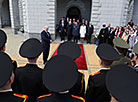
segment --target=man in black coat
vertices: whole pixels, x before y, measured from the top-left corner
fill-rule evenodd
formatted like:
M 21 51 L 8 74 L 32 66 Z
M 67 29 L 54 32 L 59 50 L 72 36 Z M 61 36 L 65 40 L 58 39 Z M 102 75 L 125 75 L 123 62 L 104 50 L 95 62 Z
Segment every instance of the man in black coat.
M 110 67 L 112 63 L 114 60 L 118 60 L 120 59 L 120 55 L 118 53 L 111 45 L 105 44 L 101 44 L 101 46 L 100 44 L 96 50 L 97 55 L 100 57 L 100 61 L 101 69 L 100 71 L 94 74 L 89 76 L 88 85 L 88 87 L 86 93 L 86 102 L 109 102 L 111 101 L 111 97 L 106 87 L 105 80 L 105 78 L 107 73 L 110 69 Z
M 113 40 L 115 36 L 115 31 L 113 27 L 112 26 L 110 33 L 109 31 L 108 41 L 108 45 L 109 43 L 112 47 L 114 45 L 113 42 Z
M 64 22 L 63 20 L 59 26 L 59 34 L 60 32 L 61 41 L 65 41 L 65 38 L 66 26 Z
M 93 27 L 92 22 L 89 22 L 88 30 L 87 37 L 87 43 L 91 43 L 91 37 L 94 31 L 94 25 Z
M 1 65 L 0 70 L 0 102 L 26 102 L 28 97 L 29 96 L 17 94 L 13 93 L 13 91 L 11 87 L 12 82 L 13 84 L 14 79 L 13 66 L 12 61 L 8 55 L 6 53 L 0 52 L 0 67 Z
M 73 26 L 71 21 L 69 21 L 69 25 L 68 23 L 66 30 L 67 34 L 67 38 L 69 42 L 72 38 L 72 30 Z
M 43 49 L 43 63 L 45 64 L 47 61 L 48 55 L 49 57 L 50 43 L 52 43 L 51 36 L 49 32 L 48 31 L 48 26 L 45 26 L 43 31 L 41 33 L 41 38 Z
M 111 30 L 111 25 L 109 23 L 108 26 L 106 28 L 107 35 L 106 38 L 107 36 L 106 42 L 108 42 L 108 40 Z
M 17 68 L 15 72 L 14 91 L 14 92 L 27 95 L 29 96 L 29 102 L 35 102 L 38 96 L 45 94 L 47 94 L 49 91 L 44 87 L 42 79 L 42 71 L 43 71 L 42 69 L 38 67 L 36 63 L 38 58 L 42 52 L 43 50 L 43 49 L 42 45 L 40 41 L 34 38 L 32 38 L 27 40 L 21 45 L 20 50 L 19 52 L 22 57 L 27 58 L 28 62 L 25 66 Z
M 102 29 L 101 29 L 99 34 L 98 37 L 99 41 L 99 45 L 103 43 L 106 43 L 107 38 L 107 34 L 106 25 L 104 24 Z

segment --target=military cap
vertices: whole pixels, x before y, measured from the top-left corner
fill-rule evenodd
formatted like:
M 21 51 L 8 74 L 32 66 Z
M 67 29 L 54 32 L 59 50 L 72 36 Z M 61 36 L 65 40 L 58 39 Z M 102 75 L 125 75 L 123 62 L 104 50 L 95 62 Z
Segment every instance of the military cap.
M 127 49 L 129 48 L 129 46 L 122 38 L 118 37 L 113 40 L 114 45 L 120 48 Z
M 119 60 L 120 59 L 120 55 L 118 53 L 111 45 L 107 44 L 101 44 L 97 47 L 96 51 L 97 55 L 101 58 L 100 59 L 106 62 L 112 62 L 116 60 Z
M 21 45 L 19 53 L 22 57 L 27 58 L 36 58 L 37 57 L 42 53 L 43 49 L 41 42 L 37 39 L 33 38 L 31 38 L 27 40 Z
M 67 41 L 69 42 L 65 42 L 60 45 L 57 52 L 58 55 L 66 55 L 70 57 L 75 60 L 77 58 L 81 55 L 81 50 L 78 44 L 74 43 L 75 42 Z
M 46 64 L 43 71 L 43 78 L 44 84 L 50 91 L 57 92 L 62 92 L 67 91 L 67 90 L 72 88 L 75 85 L 78 78 L 78 71 L 76 70 L 77 68 L 77 66 L 73 59 L 65 55 L 59 55 L 52 57 Z
M 0 87 L 4 85 L 5 83 L 6 85 L 6 83 L 10 78 L 12 74 L 13 68 L 12 60 L 11 59 L 6 53 L 0 52 Z
M 6 33 L 2 30 L 0 30 L 0 48 L 2 48 L 5 44 L 7 41 L 7 37 Z
M 138 43 L 135 44 L 133 50 L 134 48 L 134 53 L 138 55 Z
M 119 65 L 111 67 L 110 71 L 107 73 L 106 78 L 106 85 L 108 90 L 112 95 L 115 98 L 119 101 L 122 102 L 138 102 L 138 75 L 135 70 L 132 69 L 131 66 L 130 66 L 123 64 L 121 65 Z

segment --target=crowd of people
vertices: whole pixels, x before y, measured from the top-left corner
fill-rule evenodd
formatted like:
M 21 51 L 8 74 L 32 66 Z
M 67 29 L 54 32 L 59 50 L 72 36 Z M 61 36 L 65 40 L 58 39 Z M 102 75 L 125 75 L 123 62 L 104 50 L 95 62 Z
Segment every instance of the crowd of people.
M 78 39 L 79 40 L 82 42 L 80 43 L 84 43 L 84 40 L 87 40 L 87 43 L 91 43 L 91 37 L 94 32 L 94 26 L 93 26 L 91 21 L 89 22 L 83 18 L 81 21 L 78 19 L 72 18 L 74 19 L 72 19 L 68 17 L 65 19 L 64 17 L 60 20 L 59 25 L 58 29 L 57 27 L 57 32 L 59 32 L 61 39 L 62 42 L 65 41 L 65 37 L 67 36 L 67 40 L 70 41 L 73 39 L 75 43 L 78 43 Z
M 107 28 L 105 23 L 104 25 L 103 23 L 103 27 L 100 31 L 98 36 L 99 42 L 99 44 L 106 43 L 107 43 L 113 46 L 113 39 L 117 37 L 119 37 L 126 41 L 130 48 L 134 48 L 133 47 L 138 41 L 137 35 L 138 33 L 138 26 L 134 25 L 134 23 L 132 19 L 127 25 L 123 27 L 123 26 L 118 27 L 120 26 L 115 27 L 117 28 L 111 27 L 111 24 L 108 24 Z
M 7 37 L 6 33 L 2 30 L 0 30 L 0 91 L 0 101 L 5 102 L 86 102 L 137 102 L 138 100 L 138 54 L 137 31 L 137 27 L 131 20 L 126 27 L 117 27 L 114 31 L 114 28 L 110 27 L 110 23 L 107 28 L 104 24 L 100 32 L 99 37 L 99 44 L 96 49 L 96 53 L 99 58 L 101 67 L 100 71 L 96 73 L 89 76 L 87 88 L 85 91 L 85 76 L 83 73 L 79 72 L 76 64 L 75 60 L 79 58 L 81 54 L 81 49 L 76 42 L 69 41 L 62 43 L 59 47 L 57 51 L 57 55 L 51 58 L 47 62 L 47 57 L 49 52 L 48 50 L 44 52 L 45 48 L 49 50 L 50 44 L 52 41 L 50 35 L 48 31 L 48 26 L 45 26 L 44 30 L 41 32 L 42 42 L 35 38 L 31 38 L 24 41 L 20 48 L 19 52 L 20 56 L 27 59 L 28 61 L 25 66 L 17 67 L 17 63 L 11 59 L 9 55 L 5 52 Z M 36 63 L 38 59 L 42 52 L 47 56 L 44 55 L 44 69 L 38 67 L 37 63 Z M 83 22 L 79 29 L 85 30 L 86 26 Z M 84 38 L 84 34 L 80 36 L 82 43 Z M 63 26 L 65 22 L 61 21 L 61 26 Z M 61 36 L 62 40 L 64 40 L 63 34 Z M 78 26 L 74 28 L 76 30 Z M 112 37 L 110 40 L 110 34 Z M 77 25 L 76 21 L 74 24 Z M 114 33 L 112 36 L 113 31 Z M 44 44 L 49 43 L 46 45 Z

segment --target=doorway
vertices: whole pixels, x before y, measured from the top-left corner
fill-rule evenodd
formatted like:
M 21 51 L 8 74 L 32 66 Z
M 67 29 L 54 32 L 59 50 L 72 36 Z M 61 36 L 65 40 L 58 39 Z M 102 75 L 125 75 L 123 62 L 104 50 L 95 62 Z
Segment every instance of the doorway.
M 71 18 L 71 19 L 75 18 L 76 19 L 81 19 L 81 13 L 79 8 L 75 7 L 72 7 L 68 9 L 67 13 L 67 17 Z
M 2 27 L 9 26 L 11 26 L 10 11 L 9 8 L 9 0 L 4 0 L 2 3 Z

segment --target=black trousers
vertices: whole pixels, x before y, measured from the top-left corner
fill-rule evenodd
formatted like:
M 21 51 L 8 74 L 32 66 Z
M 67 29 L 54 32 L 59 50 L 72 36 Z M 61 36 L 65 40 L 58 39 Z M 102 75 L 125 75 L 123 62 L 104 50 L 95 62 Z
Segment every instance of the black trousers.
M 78 35 L 74 35 L 74 42 L 77 43 L 78 43 L 78 40 L 79 36 Z
M 72 34 L 67 34 L 68 41 L 70 41 L 72 38 Z
M 45 64 L 47 61 L 49 54 L 50 46 L 43 46 L 43 63 Z
M 65 32 L 60 32 L 61 41 L 64 40 L 65 40 Z
M 87 43 L 91 43 L 91 35 L 87 35 Z

